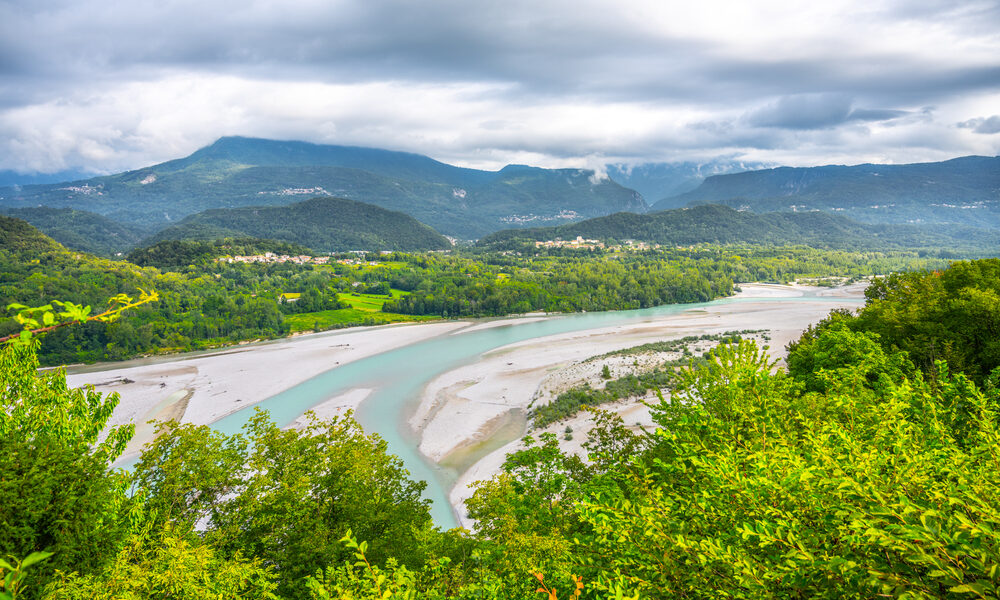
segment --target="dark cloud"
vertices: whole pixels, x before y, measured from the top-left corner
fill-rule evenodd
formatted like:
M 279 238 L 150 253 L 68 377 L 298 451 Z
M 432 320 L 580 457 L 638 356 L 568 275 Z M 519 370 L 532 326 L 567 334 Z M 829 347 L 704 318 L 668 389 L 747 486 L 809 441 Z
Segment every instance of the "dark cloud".
M 775 102 L 746 114 L 744 119 L 747 124 L 757 127 L 773 127 L 791 129 L 819 129 L 841 124 L 847 120 L 851 112 L 851 99 L 842 95 L 809 94 L 782 97 Z
M 553 1 L 544 3 L 523 1 L 472 3 L 460 0 L 441 0 L 430 2 L 349 0 L 336 2 L 152 2 L 109 3 L 97 0 L 60 2 L 20 1 L 2 11 L 0 74 L 9 77 L 44 74 L 75 79 L 105 77 L 114 72 L 130 78 L 164 69 L 195 69 L 272 78 L 311 78 L 335 82 L 385 80 L 514 82 L 522 93 L 577 93 L 622 99 L 654 99 L 656 95 L 689 99 L 745 100 L 799 93 L 839 93 L 898 94 L 907 89 L 923 94 L 938 92 L 952 93 L 998 83 L 998 70 L 964 73 L 961 65 L 940 70 L 922 60 L 886 52 L 865 56 L 862 64 L 853 56 L 720 55 L 718 45 L 688 34 L 647 32 L 611 3 Z M 943 8 L 924 15 L 937 18 Z
M 1000 133 L 1000 116 L 994 115 L 987 118 L 980 117 L 961 122 L 957 124 L 959 128 L 971 129 L 974 133 L 983 134 L 993 134 Z
M 867 121 L 887 121 L 908 115 L 909 111 L 886 109 L 872 109 L 856 108 L 851 111 L 846 120 Z

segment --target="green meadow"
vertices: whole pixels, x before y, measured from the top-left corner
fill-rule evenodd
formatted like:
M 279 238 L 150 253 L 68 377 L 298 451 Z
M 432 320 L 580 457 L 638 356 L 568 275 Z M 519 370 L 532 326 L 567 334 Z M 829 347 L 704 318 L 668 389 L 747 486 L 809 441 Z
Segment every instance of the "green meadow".
M 351 306 L 348 308 L 319 311 L 285 316 L 285 321 L 290 327 L 291 332 L 316 331 L 358 325 L 379 325 L 400 322 L 430 321 L 439 318 L 435 315 L 409 315 L 380 312 L 386 300 L 396 300 L 410 293 L 401 290 L 391 289 L 391 296 L 354 293 L 340 293 L 337 298 Z

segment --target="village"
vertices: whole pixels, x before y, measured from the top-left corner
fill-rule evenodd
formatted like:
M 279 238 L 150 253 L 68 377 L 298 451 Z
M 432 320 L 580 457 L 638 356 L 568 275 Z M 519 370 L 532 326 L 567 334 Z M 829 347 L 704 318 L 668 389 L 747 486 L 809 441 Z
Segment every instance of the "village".
M 535 241 L 535 248 L 559 248 L 582 249 L 606 249 L 614 251 L 640 251 L 660 248 L 660 244 L 652 244 L 645 242 L 638 242 L 634 240 L 625 240 L 622 244 L 608 245 L 599 240 L 593 239 L 586 239 L 581 236 L 577 236 L 574 240 L 561 240 L 561 239 L 541 241 Z
M 290 263 L 302 265 L 311 264 L 321 265 L 330 263 L 332 256 L 286 255 L 280 255 L 269 251 L 261 254 L 218 257 L 217 262 L 236 263 Z M 380 266 L 378 262 L 365 260 L 368 251 L 350 251 L 358 257 L 355 258 L 345 258 L 333 260 L 332 262 L 343 265 L 352 265 Z M 380 251 L 379 255 L 390 255 L 391 251 Z

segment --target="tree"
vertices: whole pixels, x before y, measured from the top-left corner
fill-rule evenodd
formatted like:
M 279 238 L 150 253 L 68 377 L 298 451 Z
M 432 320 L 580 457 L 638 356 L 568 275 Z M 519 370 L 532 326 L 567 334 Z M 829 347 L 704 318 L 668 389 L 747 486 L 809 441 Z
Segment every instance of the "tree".
M 820 392 L 803 392 L 803 383 L 780 372 L 772 373 L 765 356 L 751 343 L 715 350 L 706 366 L 685 371 L 672 402 L 662 401 L 653 416 L 661 427 L 643 462 L 637 463 L 620 486 L 608 487 L 576 504 L 585 532 L 573 546 L 598 590 L 627 589 L 653 597 L 715 598 L 721 595 L 750 598 L 993 597 L 1000 588 L 1000 534 L 992 525 L 1000 520 L 1000 478 L 995 463 L 1000 438 L 999 397 L 983 393 L 963 375 L 950 375 L 942 362 L 933 384 L 918 373 L 911 379 L 895 375 L 868 386 L 869 354 L 861 353 L 855 366 L 844 360 Z
M 321 421 L 314 419 L 301 429 L 281 430 L 263 413 L 258 413 L 245 427 L 245 435 L 222 436 L 203 427 L 169 425 L 147 449 L 136 469 L 136 485 L 147 491 L 150 505 L 182 531 L 200 522 L 205 529 L 203 539 L 224 552 L 238 552 L 272 566 L 279 579 L 279 592 L 286 597 L 305 597 L 303 578 L 349 555 L 339 541 L 350 528 L 370 543 L 369 557 L 379 564 L 393 556 L 404 564 L 419 565 L 424 561 L 420 544 L 430 526 L 428 504 L 420 496 L 425 483 L 410 482 L 400 460 L 386 453 L 385 442 L 375 436 L 366 436 L 351 417 Z
M 29 571 L 25 578 L 27 598 L 36 598 L 46 583 L 52 580 L 55 570 L 91 573 L 98 572 L 119 547 L 121 540 L 130 530 L 128 499 L 122 494 L 123 482 L 120 474 L 108 472 L 106 463 L 83 443 L 71 443 L 49 435 L 36 436 L 28 439 L 18 433 L 0 436 L 0 545 L 0 556 L 25 556 L 38 550 L 53 553 L 51 559 Z
M 225 558 L 210 546 L 174 536 L 167 530 L 162 537 L 142 535 L 130 538 L 103 573 L 88 575 L 64 572 L 46 589 L 45 600 L 145 600 L 151 598 L 169 598 L 175 600 L 275 600 L 275 575 L 258 561 L 246 560 L 238 554 Z
M 120 473 L 107 471 L 111 462 L 120 455 L 133 433 L 133 426 L 110 428 L 103 440 L 99 439 L 119 399 L 116 393 L 105 397 L 91 389 L 68 389 L 63 371 L 38 372 L 37 340 L 18 337 L 17 342 L 0 345 L 0 500 L 0 555 L 24 556 L 33 551 L 54 552 L 53 558 L 27 574 L 28 598 L 36 597 L 41 587 L 57 569 L 91 572 L 99 568 L 114 550 L 129 527 L 125 478 Z

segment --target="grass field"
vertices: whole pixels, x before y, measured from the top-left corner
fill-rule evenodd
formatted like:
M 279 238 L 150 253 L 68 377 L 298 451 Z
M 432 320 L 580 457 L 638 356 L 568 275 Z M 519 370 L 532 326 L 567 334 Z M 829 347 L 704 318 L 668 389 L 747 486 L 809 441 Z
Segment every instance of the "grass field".
M 285 321 L 290 327 L 292 332 L 297 332 L 345 327 L 360 325 L 377 325 L 400 322 L 410 322 L 434 320 L 440 317 L 429 315 L 416 316 L 381 312 L 382 306 L 389 299 L 385 296 L 349 293 L 340 293 L 339 299 L 349 304 L 352 308 L 320 311 L 285 316 Z M 393 298 L 398 298 L 409 293 L 398 290 L 391 290 Z
M 364 311 L 381 311 L 384 304 L 389 298 L 383 295 L 376 295 L 352 293 L 339 293 L 338 299 L 347 303 L 353 308 Z M 397 299 L 410 293 L 393 289 L 391 291 L 392 295 L 392 299 Z

